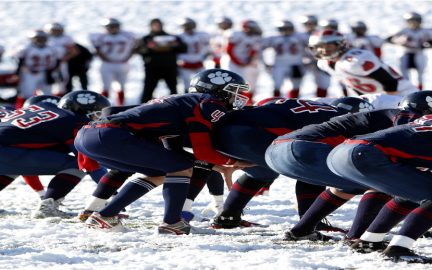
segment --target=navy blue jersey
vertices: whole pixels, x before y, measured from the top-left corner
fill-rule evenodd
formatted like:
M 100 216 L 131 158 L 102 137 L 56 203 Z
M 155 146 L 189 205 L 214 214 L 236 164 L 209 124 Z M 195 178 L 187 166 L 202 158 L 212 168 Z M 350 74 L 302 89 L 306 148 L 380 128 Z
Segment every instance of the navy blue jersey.
M 342 143 L 345 139 L 350 138 L 356 135 L 370 133 L 391 127 L 395 125 L 395 123 L 406 123 L 418 116 L 400 109 L 383 109 L 366 112 L 362 112 L 335 117 L 328 121 L 320 124 L 312 125 L 308 126 L 279 138 L 281 140 L 288 140 L 293 139 L 311 141 L 320 141 L 334 146 Z
M 423 166 L 428 168 L 432 168 L 432 116 L 428 115 L 420 118 L 411 123 L 394 127 L 364 135 L 357 136 L 346 142 L 360 143 L 365 144 L 372 143 L 379 149 L 391 158 L 396 158 L 410 164 L 417 166 Z
M 224 120 L 221 124 L 226 125 L 232 124 L 239 125 L 252 126 L 264 129 L 273 134 L 278 135 L 282 135 L 310 124 L 321 123 L 328 120 L 333 117 L 345 114 L 347 110 L 341 110 L 333 106 L 315 101 L 296 99 L 282 99 L 277 101 L 274 103 L 270 103 L 265 105 L 243 110 L 235 111 L 231 112 Z
M 190 93 L 182 95 L 173 95 L 160 99 L 155 99 L 141 105 L 116 114 L 107 116 L 106 119 L 109 123 L 128 128 L 133 133 L 139 136 L 161 139 L 176 137 L 189 137 L 196 158 L 217 164 L 224 164 L 233 162 L 233 161 L 214 150 L 211 143 L 209 133 L 212 129 L 214 124 L 221 120 L 227 113 L 227 109 L 224 104 L 216 100 L 207 94 L 197 93 Z M 183 138 L 179 141 L 186 141 Z
M 30 106 L 26 108 L 9 112 L 5 117 L 1 118 L 0 127 L 0 145 L 7 146 L 15 146 L 25 148 L 56 148 L 73 145 L 73 141 L 77 131 L 90 120 L 84 116 L 77 115 L 69 111 L 58 108 L 56 105 L 45 102 Z

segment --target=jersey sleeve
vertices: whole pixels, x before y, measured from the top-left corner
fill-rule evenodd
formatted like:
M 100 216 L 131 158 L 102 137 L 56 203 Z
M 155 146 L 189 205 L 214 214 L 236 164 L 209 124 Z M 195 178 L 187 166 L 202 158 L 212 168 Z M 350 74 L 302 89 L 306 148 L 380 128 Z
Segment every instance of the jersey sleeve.
M 197 105 L 194 109 L 194 115 L 186 120 L 189 128 L 189 135 L 195 157 L 199 160 L 203 160 L 213 164 L 224 165 L 231 165 L 236 161 L 216 151 L 213 146 L 211 141 L 210 134 L 214 124 L 220 121 L 227 114 L 225 107 L 215 102 L 210 101 L 206 101 Z

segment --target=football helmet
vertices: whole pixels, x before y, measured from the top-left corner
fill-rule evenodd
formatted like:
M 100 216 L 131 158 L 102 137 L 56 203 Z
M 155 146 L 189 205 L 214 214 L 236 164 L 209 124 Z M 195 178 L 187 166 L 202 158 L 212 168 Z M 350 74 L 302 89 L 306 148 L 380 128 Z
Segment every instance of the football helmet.
M 32 41 L 30 42 L 38 47 L 43 47 L 46 45 L 48 38 L 48 34 L 42 30 L 41 30 L 37 29 L 39 30 L 34 30 L 29 33 L 28 38 Z
M 356 33 L 357 34 L 365 34 L 367 30 L 367 25 L 362 21 L 358 21 L 354 22 L 350 25 L 352 32 Z
M 61 36 L 64 32 L 64 26 L 61 24 L 57 22 L 53 22 L 53 23 L 46 24 L 44 27 L 45 32 L 46 32 L 53 36 Z
M 277 22 L 275 26 L 276 26 L 277 30 L 280 32 L 286 33 L 290 33 L 294 32 L 295 28 L 293 23 L 290 21 L 286 20 L 282 20 L 282 21 Z
M 243 32 L 247 33 L 248 34 L 254 34 L 261 31 L 261 29 L 257 22 L 254 20 L 249 20 L 251 19 L 243 21 L 241 25 L 242 27 Z
M 101 21 L 101 25 L 105 28 L 108 33 L 113 35 L 117 34 L 120 30 L 121 25 L 120 21 L 114 18 L 106 18 Z
M 329 19 L 325 20 L 322 20 L 319 22 L 319 26 L 324 29 L 329 30 L 333 30 L 338 31 L 338 21 L 334 19 Z
M 372 104 L 365 100 L 359 97 L 343 97 L 334 100 L 329 104 L 338 108 L 347 110 L 350 113 L 354 113 L 361 112 L 370 111 L 374 110 L 374 106 Z
M 318 22 L 318 20 L 317 16 L 313 15 L 305 15 L 300 17 L 300 22 L 304 25 L 312 25 L 317 26 Z
M 233 24 L 233 22 L 231 18 L 224 16 L 223 17 L 217 18 L 215 21 L 219 28 L 223 30 L 226 30 L 232 28 Z
M 422 90 L 424 91 L 419 91 L 411 93 L 407 95 L 400 101 L 399 106 L 402 109 L 410 111 L 421 115 L 432 114 L 432 91 L 430 90 Z
M 182 19 L 181 19 L 178 24 L 186 31 L 190 31 L 195 29 L 197 25 L 196 24 L 195 20 L 194 20 L 190 18 L 186 17 Z
M 241 94 L 242 92 L 246 92 L 250 89 L 248 84 L 241 76 L 234 72 L 222 69 L 208 69 L 194 75 L 191 80 L 190 85 L 189 92 L 207 93 L 228 105 L 232 105 L 236 109 L 240 109 L 245 106 L 248 100 L 246 96 Z
M 333 30 L 323 30 L 312 33 L 309 39 L 309 46 L 308 44 L 309 49 L 315 58 L 319 59 L 328 60 L 332 60 L 336 58 L 344 53 L 349 49 L 349 45 L 345 37 L 340 32 Z M 329 44 L 334 44 L 335 48 L 330 49 L 330 48 L 325 47 Z
M 421 22 L 422 24 L 422 17 L 419 13 L 413 12 L 408 12 L 403 15 L 403 18 L 407 21 L 414 21 L 420 24 Z
M 52 95 L 39 95 L 37 96 L 33 96 L 25 100 L 24 105 L 23 103 L 23 108 L 26 108 L 31 105 L 38 103 L 44 103 L 42 102 L 51 103 L 56 105 L 59 103 L 60 97 Z
M 58 107 L 67 110 L 71 111 L 77 114 L 85 115 L 90 119 L 99 117 L 103 108 L 111 106 L 110 101 L 105 97 L 98 93 L 92 91 L 86 90 L 76 90 L 67 94 L 61 98 L 58 104 Z

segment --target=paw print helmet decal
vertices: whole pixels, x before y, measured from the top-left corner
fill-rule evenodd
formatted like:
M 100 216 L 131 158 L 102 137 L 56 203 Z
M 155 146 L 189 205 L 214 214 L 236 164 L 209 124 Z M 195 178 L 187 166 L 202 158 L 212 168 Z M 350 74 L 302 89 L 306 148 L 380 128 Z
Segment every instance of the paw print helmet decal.
M 370 103 L 369 102 L 358 97 L 343 97 L 334 100 L 329 104 L 339 108 L 344 109 L 348 111 L 349 113 L 353 113 L 369 111 L 374 110 L 374 106 Z
M 400 101 L 399 106 L 402 109 L 410 111 L 421 115 L 432 114 L 432 91 L 430 90 L 424 90 L 422 91 L 414 92 L 407 95 Z
M 196 92 L 209 94 L 229 105 L 232 105 L 235 109 L 239 109 L 246 105 L 248 98 L 240 93 L 246 92 L 250 89 L 248 84 L 241 76 L 234 72 L 222 69 L 209 69 L 195 74 L 191 80 L 189 91 L 190 93 Z
M 27 99 L 26 100 L 23 105 L 23 107 L 24 109 L 31 105 L 38 103 L 51 103 L 56 105 L 59 103 L 60 97 L 52 95 L 40 95 L 36 96 L 33 96 Z
M 58 106 L 60 108 L 71 111 L 77 114 L 85 115 L 90 118 L 96 117 L 100 115 L 102 109 L 111 105 L 108 99 L 98 93 L 92 91 L 86 90 L 76 90 L 78 91 L 73 91 L 67 94 L 60 99 Z

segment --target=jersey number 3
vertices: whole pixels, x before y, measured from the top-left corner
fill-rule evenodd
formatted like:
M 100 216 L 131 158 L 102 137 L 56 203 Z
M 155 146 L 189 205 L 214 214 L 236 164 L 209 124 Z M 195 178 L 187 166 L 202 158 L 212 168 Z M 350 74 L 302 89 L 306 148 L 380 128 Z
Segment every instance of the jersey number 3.
M 17 127 L 22 129 L 26 129 L 32 127 L 41 123 L 53 120 L 60 116 L 56 113 L 52 112 L 36 105 L 32 105 L 24 110 L 17 110 L 12 112 L 2 119 L 2 121 L 7 121 L 12 120 L 11 124 Z M 26 115 L 26 111 L 32 112 Z

